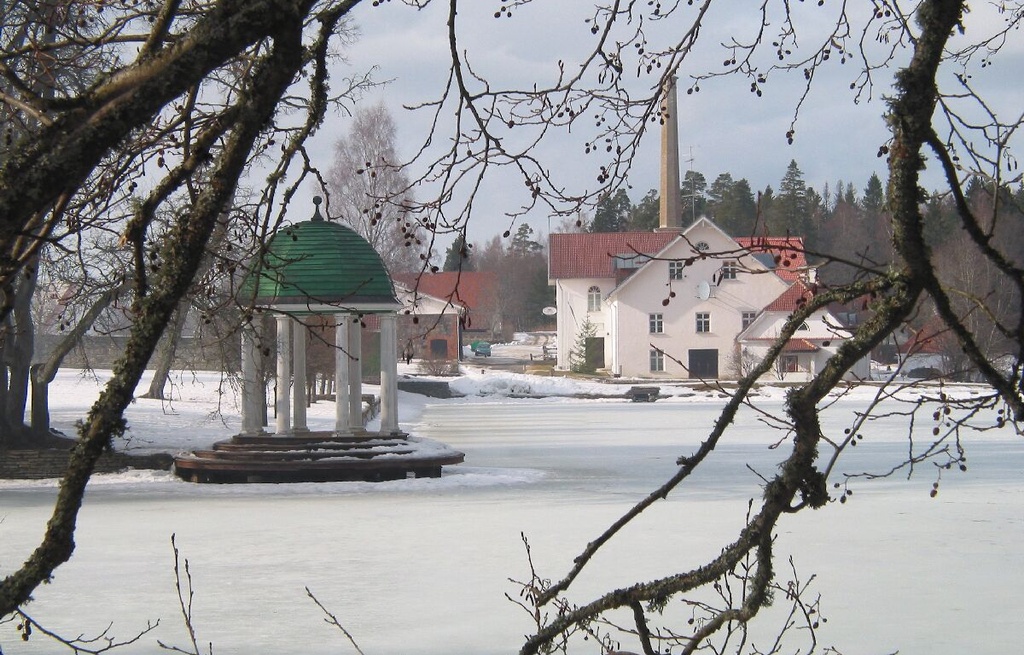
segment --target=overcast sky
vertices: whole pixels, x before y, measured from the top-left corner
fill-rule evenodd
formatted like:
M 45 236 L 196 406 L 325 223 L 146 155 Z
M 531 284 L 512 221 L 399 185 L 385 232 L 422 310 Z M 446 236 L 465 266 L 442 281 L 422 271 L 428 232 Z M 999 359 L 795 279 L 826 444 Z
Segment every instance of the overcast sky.
M 796 160 L 807 182 L 821 192 L 826 182 L 833 188 L 837 179 L 853 183 L 859 194 L 873 171 L 885 179 L 885 163 L 876 153 L 887 138 L 880 95 L 889 87 L 876 85 L 872 101 L 855 103 L 849 86 L 860 70 L 856 61 L 841 65 L 833 61 L 817 76 L 810 96 L 804 101 L 794 143 L 788 146 L 786 136 L 802 86 L 802 76 L 774 77 L 757 98 L 744 77 L 729 77 L 703 83 L 699 93 L 686 95 L 687 74 L 721 68 L 724 57 L 720 44 L 732 36 L 749 34 L 757 25 L 756 9 L 738 16 L 737 3 L 720 3 L 707 14 L 699 47 L 681 68 L 679 100 L 680 150 L 683 166 L 702 172 L 710 184 L 719 173 L 730 172 L 734 179 L 746 178 L 755 191 L 770 185 L 776 190 L 790 160 Z M 396 120 L 401 155 L 410 156 L 429 131 L 428 114 L 401 108 L 436 98 L 448 72 L 447 36 L 445 26 L 447 3 L 436 1 L 421 11 L 395 0 L 373 7 L 371 2 L 361 3 L 354 13 L 361 37 L 347 54 L 350 68 L 338 69 L 342 73 L 377 67 L 376 79 L 392 81 L 365 101 L 383 101 Z M 594 41 L 583 9 L 593 4 L 582 0 L 537 1 L 516 10 L 512 18 L 493 17 L 501 2 L 474 0 L 459 10 L 460 40 L 476 70 L 490 76 L 499 88 L 552 79 L 559 59 L 575 63 Z M 1019 77 L 1024 65 L 1021 43 L 1011 43 L 1009 50 L 973 80 L 999 91 L 994 101 L 1019 113 L 1024 104 Z M 509 178 L 489 188 L 470 226 L 470 240 L 480 244 L 509 226 L 503 212 L 514 210 L 518 202 L 507 186 L 523 184 Z M 548 143 L 542 151 L 568 184 L 592 191 L 598 184 L 575 139 Z M 629 195 L 634 203 L 659 183 L 659 135 L 652 131 L 629 178 Z M 312 148 L 314 163 L 329 169 L 333 142 L 347 130 L 348 118 L 339 114 L 330 116 Z M 803 43 L 812 44 L 811 32 L 834 15 L 833 1 L 820 8 L 810 2 L 793 5 L 806 19 Z M 968 37 L 1000 23 L 997 15 L 977 7 L 968 26 Z M 646 26 L 653 39 L 685 28 L 683 19 Z M 541 232 L 548 233 L 549 218 L 543 211 L 524 219 Z M 876 79 L 887 85 L 892 72 L 880 71 Z M 938 180 L 928 176 L 927 185 L 938 188 Z M 638 89 L 650 83 L 638 79 Z M 318 191 L 310 185 L 310 197 Z

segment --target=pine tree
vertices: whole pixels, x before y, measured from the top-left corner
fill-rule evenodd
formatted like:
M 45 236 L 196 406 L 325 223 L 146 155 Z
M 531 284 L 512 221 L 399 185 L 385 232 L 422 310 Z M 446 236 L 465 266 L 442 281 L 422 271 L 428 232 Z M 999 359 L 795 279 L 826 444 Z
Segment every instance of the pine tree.
M 544 247 L 532 238 L 534 231 L 528 223 L 524 223 L 519 226 L 516 233 L 513 237 L 509 247 L 511 253 L 515 255 L 524 255 L 543 252 Z
M 660 193 L 655 189 L 651 189 L 647 193 L 633 209 L 630 215 L 629 226 L 629 230 L 642 231 L 650 231 L 659 227 L 660 223 Z
M 621 232 L 626 230 L 628 221 L 632 208 L 631 202 L 625 190 L 620 188 L 613 194 L 606 194 L 599 202 L 595 210 L 594 218 L 590 226 L 590 231 L 595 233 L 604 232 Z
M 700 172 L 688 170 L 684 175 L 680 190 L 681 198 L 681 212 L 684 223 L 694 220 L 705 214 L 707 210 L 707 184 L 705 176 Z
M 722 173 L 715 180 L 708 192 L 708 213 L 722 229 L 732 236 L 748 236 L 752 234 L 757 211 L 757 207 L 748 181 L 744 178 L 734 182 L 730 173 Z

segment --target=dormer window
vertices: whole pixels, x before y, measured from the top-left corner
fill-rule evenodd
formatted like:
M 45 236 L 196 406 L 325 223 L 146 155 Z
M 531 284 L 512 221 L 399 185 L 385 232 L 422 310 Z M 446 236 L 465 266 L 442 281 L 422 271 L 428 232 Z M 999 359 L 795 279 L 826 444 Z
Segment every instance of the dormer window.
M 648 255 L 635 254 L 623 254 L 615 255 L 613 259 L 614 267 L 618 270 L 634 270 L 639 268 L 651 260 Z

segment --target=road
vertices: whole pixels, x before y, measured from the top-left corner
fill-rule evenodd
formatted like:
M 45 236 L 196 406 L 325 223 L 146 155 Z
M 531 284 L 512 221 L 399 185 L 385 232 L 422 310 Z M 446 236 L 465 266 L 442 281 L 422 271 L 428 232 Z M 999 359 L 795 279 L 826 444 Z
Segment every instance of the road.
M 532 363 L 539 364 L 544 360 L 545 347 L 549 349 L 549 362 L 553 364 L 554 356 L 554 348 L 556 341 L 554 332 L 531 332 L 529 333 L 516 333 L 514 342 L 506 343 L 492 343 L 492 353 L 491 357 L 476 356 L 466 347 L 466 355 L 462 364 L 474 366 L 478 365 L 490 368 L 513 368 L 527 366 Z

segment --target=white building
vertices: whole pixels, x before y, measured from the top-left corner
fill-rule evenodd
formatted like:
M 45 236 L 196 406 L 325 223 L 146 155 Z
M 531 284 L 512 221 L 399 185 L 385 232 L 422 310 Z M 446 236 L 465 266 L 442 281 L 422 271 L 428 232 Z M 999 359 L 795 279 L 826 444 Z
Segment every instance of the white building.
M 787 381 L 807 381 L 813 377 L 836 351 L 840 344 L 852 336 L 827 309 L 818 309 L 809 316 L 786 343 L 775 365 L 765 376 L 774 380 Z M 792 314 L 803 306 L 813 296 L 813 287 L 800 280 L 791 285 L 787 291 L 766 306 L 752 323 L 737 336 L 738 350 L 743 374 L 748 372 L 750 367 L 761 361 L 780 335 L 784 325 Z M 847 375 L 848 379 L 865 380 L 870 378 L 869 360 L 864 358 Z
M 799 238 L 759 238 L 733 239 L 705 217 L 681 231 L 664 229 L 654 232 L 551 234 L 549 282 L 556 288 L 558 369 L 569 369 L 583 330 L 593 331 L 586 350 L 594 367 L 625 377 L 714 379 L 738 377 L 743 370 L 744 353 L 748 365 L 766 352 L 771 337 L 810 289 L 800 281 L 808 271 Z M 848 334 L 838 328 L 838 322 L 822 309 L 806 322 L 815 329 L 801 332 L 784 357 L 783 379 L 797 379 L 799 373 L 812 374 Z
M 660 228 L 651 232 L 551 234 L 549 244 L 549 281 L 556 289 L 558 369 L 571 370 L 574 361 L 584 360 L 593 368 L 626 377 L 711 379 L 738 378 L 763 359 L 789 316 L 814 293 L 801 237 L 755 237 L 734 239 L 703 216 L 685 229 L 681 223 L 677 118 L 674 81 L 666 89 L 663 103 Z M 814 312 L 788 342 L 768 377 L 793 381 L 810 379 L 849 335 L 825 309 Z M 868 361 L 864 361 L 849 377 L 868 378 Z

